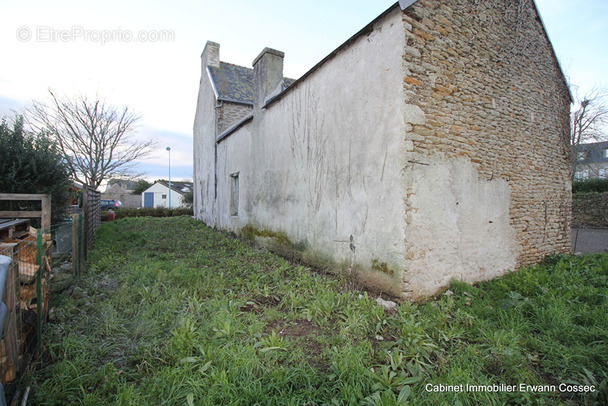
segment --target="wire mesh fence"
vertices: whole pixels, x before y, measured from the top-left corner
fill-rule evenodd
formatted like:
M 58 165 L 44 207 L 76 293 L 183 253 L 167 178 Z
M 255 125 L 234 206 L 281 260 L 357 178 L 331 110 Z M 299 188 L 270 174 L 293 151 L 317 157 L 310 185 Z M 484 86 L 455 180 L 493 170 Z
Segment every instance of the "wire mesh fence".
M 50 266 L 46 253 L 48 249 L 48 243 L 41 232 L 30 229 L 26 235 L 5 239 L 0 245 L 0 253 L 9 259 L 3 299 L 7 307 L 7 313 L 3 330 L 4 334 L 0 347 L 0 370 L 3 384 L 9 387 L 20 375 L 38 352 L 40 345 L 41 324 L 48 307 L 48 283 Z
M 42 335 L 43 327 L 49 316 L 49 301 L 52 293 L 58 294 L 71 286 L 77 280 L 84 261 L 84 224 L 82 213 L 74 216 L 71 221 L 51 227 L 51 233 L 46 234 L 30 227 L 27 232 L 19 233 L 3 240 L 0 244 L 0 255 L 5 256 L 8 265 L 2 300 L 7 308 L 3 331 L 3 338 L 0 344 L 0 377 L 6 389 L 7 398 L 14 394 L 22 374 L 30 363 L 38 358 L 42 348 Z
M 4 285 L 0 287 L 0 303 L 5 304 L 4 321 L 2 317 L 4 306 L 0 304 L 0 330 L 2 337 L 0 344 L 0 406 L 7 405 L 6 400 L 12 399 L 11 404 L 15 404 L 24 391 L 21 384 L 23 374 L 33 361 L 38 360 L 44 346 L 42 335 L 45 323 L 53 316 L 49 306 L 51 297 L 57 295 L 72 287 L 77 280 L 85 264 L 87 250 L 100 223 L 99 216 L 99 192 L 90 190 L 84 206 L 61 223 L 52 225 L 44 224 L 42 229 L 32 228 L 29 220 L 15 212 L 17 219 L 0 219 L 0 286 L 5 275 Z M 8 196 L 0 194 L 0 198 Z

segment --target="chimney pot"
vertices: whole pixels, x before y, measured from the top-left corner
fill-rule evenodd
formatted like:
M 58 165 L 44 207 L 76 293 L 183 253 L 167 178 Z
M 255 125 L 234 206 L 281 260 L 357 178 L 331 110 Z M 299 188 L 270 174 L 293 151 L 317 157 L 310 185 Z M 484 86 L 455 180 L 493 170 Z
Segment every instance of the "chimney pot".
M 220 44 L 208 40 L 201 56 L 202 68 L 204 72 L 208 66 L 216 67 L 219 68 L 220 61 L 220 57 L 219 53 L 220 49 Z
M 265 99 L 282 83 L 283 77 L 283 66 L 284 52 L 269 48 L 265 48 L 253 61 L 254 73 L 254 108 L 261 108 L 265 103 Z

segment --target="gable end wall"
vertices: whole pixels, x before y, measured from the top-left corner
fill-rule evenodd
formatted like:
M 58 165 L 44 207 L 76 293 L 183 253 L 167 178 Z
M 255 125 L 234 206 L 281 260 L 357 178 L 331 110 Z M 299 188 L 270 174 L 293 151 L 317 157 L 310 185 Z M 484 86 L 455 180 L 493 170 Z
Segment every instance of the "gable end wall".
M 341 264 L 368 283 L 401 297 L 418 298 L 436 293 L 454 278 L 471 282 L 488 279 L 540 260 L 548 253 L 570 251 L 571 194 L 568 141 L 570 96 L 532 1 L 420 0 L 403 12 L 395 6 L 333 53 L 263 109 L 255 109 L 253 118 L 216 145 L 214 137 L 224 130 L 215 127 L 215 115 L 228 113 L 228 104 L 218 107 L 207 83 L 201 83 L 194 134 L 195 165 L 195 214 L 207 224 L 239 232 L 245 227 L 264 235 L 279 235 L 306 258 Z M 234 214 L 234 181 L 238 177 L 238 211 Z M 217 198 L 214 194 L 213 180 L 217 178 Z
M 482 2 L 447 0 L 439 2 L 420 1 L 402 13 L 406 29 L 404 90 L 408 116 L 406 134 L 409 187 L 407 194 L 406 269 L 403 286 L 411 297 L 430 294 L 449 283 L 452 278 L 474 281 L 488 279 L 520 266 L 536 263 L 549 253 L 570 251 L 571 190 L 568 141 L 570 96 L 532 0 Z

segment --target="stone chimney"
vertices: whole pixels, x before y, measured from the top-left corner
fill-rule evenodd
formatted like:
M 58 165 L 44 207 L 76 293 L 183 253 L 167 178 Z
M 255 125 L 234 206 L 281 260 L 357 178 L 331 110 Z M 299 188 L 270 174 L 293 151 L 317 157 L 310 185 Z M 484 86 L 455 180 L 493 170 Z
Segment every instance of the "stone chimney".
M 278 88 L 281 84 L 283 79 L 283 63 L 284 53 L 270 48 L 266 48 L 253 60 L 254 76 L 254 87 L 253 92 L 254 104 L 254 108 L 260 108 L 264 106 L 266 98 Z
M 205 73 L 207 66 L 211 66 L 219 68 L 220 59 L 219 52 L 220 48 L 220 44 L 208 40 L 201 56 L 202 69 L 203 73 Z

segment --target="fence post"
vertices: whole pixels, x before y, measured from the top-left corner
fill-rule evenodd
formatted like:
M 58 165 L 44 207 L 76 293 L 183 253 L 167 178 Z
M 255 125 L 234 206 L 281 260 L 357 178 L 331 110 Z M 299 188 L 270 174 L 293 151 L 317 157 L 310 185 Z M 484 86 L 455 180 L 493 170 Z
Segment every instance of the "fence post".
M 37 356 L 39 356 L 41 349 L 42 327 L 42 319 L 43 305 L 42 290 L 41 277 L 43 265 L 42 240 L 42 230 L 37 230 L 37 263 L 36 288 L 36 310 L 37 318 L 36 316 L 37 326 Z
M 86 248 L 87 240 L 86 242 L 87 236 L 86 231 L 89 227 L 90 217 L 89 213 L 90 201 L 89 189 L 88 185 L 83 185 L 83 189 L 82 194 L 83 198 L 82 207 L 82 211 L 85 233 L 83 238 L 85 239 L 83 253 L 84 251 L 86 256 Z M 79 255 L 80 253 L 82 251 L 79 251 Z
M 80 226 L 79 222 L 80 216 L 79 214 L 73 214 L 72 217 L 72 265 L 73 271 L 76 277 L 78 276 L 79 270 L 80 242 L 79 244 L 80 238 Z
M 83 267 L 86 260 L 86 218 L 82 213 L 79 218 L 79 236 L 78 240 L 79 246 L 79 262 L 78 273 L 77 277 L 79 277 Z
M 2 267 L 2 254 L 9 260 L 3 298 L 2 300 L 6 305 L 8 311 L 5 322 L 4 331 L 4 340 L 6 356 L 6 362 L 2 367 L 2 379 L 5 381 L 11 381 L 15 378 L 16 371 L 20 370 L 19 349 L 17 334 L 17 311 L 16 311 L 18 278 L 16 261 L 18 261 L 18 249 L 19 245 L 16 243 L 0 243 L 0 270 Z
M 41 199 L 41 227 L 47 241 L 51 240 L 51 195 L 44 195 Z
M 7 310 L 6 306 L 2 300 L 2 294 L 4 290 L 7 275 L 12 262 L 12 258 L 0 255 L 0 280 L 1 284 L 0 289 L 0 307 L 5 317 Z M 6 400 L 3 386 L 0 382 L 0 406 L 6 406 Z M 5 318 L 2 318 L 0 328 L 0 332 L 3 332 L 4 328 Z

